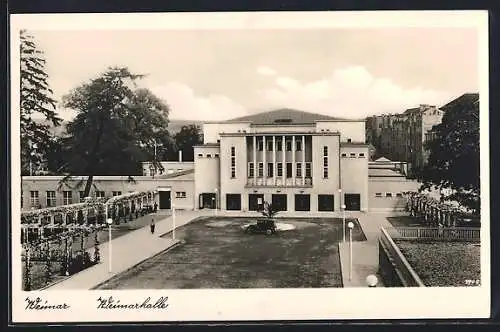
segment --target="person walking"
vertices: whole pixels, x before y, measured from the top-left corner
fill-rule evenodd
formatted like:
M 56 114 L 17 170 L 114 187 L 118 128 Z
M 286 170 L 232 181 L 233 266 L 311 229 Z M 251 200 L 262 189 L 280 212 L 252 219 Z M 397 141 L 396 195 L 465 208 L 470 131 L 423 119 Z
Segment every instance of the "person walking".
M 153 218 L 150 226 L 151 234 L 154 234 L 155 228 L 155 223 Z
M 158 206 L 158 205 L 155 201 L 154 206 L 154 211 L 156 214 Z

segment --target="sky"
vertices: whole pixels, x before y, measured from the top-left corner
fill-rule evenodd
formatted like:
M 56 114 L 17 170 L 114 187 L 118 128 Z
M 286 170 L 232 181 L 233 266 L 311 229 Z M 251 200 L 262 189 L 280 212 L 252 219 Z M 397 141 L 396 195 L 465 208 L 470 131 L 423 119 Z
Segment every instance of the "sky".
M 359 118 L 382 113 L 397 113 L 420 104 L 442 105 L 464 93 L 478 91 L 478 31 L 472 28 L 440 28 L 435 28 L 324 29 L 236 30 L 114 30 L 30 31 L 45 56 L 49 82 L 57 100 L 79 85 L 96 77 L 110 66 L 127 66 L 133 73 L 148 74 L 140 83 L 165 101 L 171 108 L 170 119 L 210 121 L 224 120 L 248 114 L 286 107 L 338 117 Z M 59 108 L 59 115 L 67 120 L 74 116 L 73 112 Z

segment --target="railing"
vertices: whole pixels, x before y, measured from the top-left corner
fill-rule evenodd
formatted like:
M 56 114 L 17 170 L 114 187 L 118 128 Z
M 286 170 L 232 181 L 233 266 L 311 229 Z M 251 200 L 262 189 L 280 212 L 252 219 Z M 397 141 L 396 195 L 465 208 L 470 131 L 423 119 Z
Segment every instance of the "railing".
M 406 259 L 387 231 L 383 228 L 381 228 L 381 236 L 379 240 L 379 271 L 383 278 L 386 285 L 389 286 L 418 287 L 425 287 L 425 285 Z
M 480 240 L 480 228 L 462 227 L 433 227 L 431 228 L 427 227 L 395 227 L 394 229 L 389 231 L 392 238 L 395 239 L 403 239 L 407 240 L 411 239 L 434 240 L 445 240 L 479 242 Z
M 255 178 L 248 178 L 246 186 L 278 187 L 312 187 L 312 178 L 285 178 L 283 182 L 283 177 L 275 178 L 266 178 L 259 177 Z

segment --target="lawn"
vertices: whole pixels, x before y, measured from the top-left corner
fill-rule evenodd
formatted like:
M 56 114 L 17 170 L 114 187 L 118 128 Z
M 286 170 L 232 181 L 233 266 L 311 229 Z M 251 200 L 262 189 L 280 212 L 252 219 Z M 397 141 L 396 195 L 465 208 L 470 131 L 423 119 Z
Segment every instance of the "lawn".
M 439 241 L 431 242 L 400 240 L 395 241 L 405 257 L 426 286 L 467 286 L 474 285 L 481 275 L 480 270 L 480 245 L 475 243 Z
M 176 236 L 184 241 L 182 245 L 159 254 L 145 261 L 101 285 L 98 289 L 174 289 L 217 288 L 288 288 L 321 287 L 342 287 L 338 247 L 338 243 L 342 238 L 342 219 L 326 218 L 288 218 L 277 221 L 292 224 L 297 228 L 269 236 L 245 234 L 241 226 L 256 221 L 251 218 L 217 218 L 213 217 L 192 222 L 177 229 Z M 356 223 L 353 239 L 358 241 L 366 239 L 356 220 L 348 220 Z

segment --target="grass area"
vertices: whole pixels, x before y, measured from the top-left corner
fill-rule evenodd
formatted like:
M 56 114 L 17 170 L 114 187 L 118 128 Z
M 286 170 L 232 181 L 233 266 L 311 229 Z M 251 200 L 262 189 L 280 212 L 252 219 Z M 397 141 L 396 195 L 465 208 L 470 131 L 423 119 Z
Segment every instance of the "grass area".
M 480 279 L 481 274 L 480 267 L 480 248 L 478 244 L 465 242 L 431 241 L 427 242 L 419 241 L 397 240 L 396 242 L 403 254 L 419 276 L 426 286 L 467 286 L 473 284 Z
M 276 235 L 269 236 L 256 234 L 245 234 L 242 228 L 245 224 L 255 222 L 256 218 L 218 218 L 212 217 L 195 221 L 176 229 L 176 236 L 184 241 L 183 245 L 157 255 L 102 284 L 98 289 L 180 289 L 213 288 L 292 288 L 315 287 L 342 287 L 338 247 L 338 243 L 342 238 L 342 219 L 326 218 L 279 218 L 277 222 L 293 224 L 296 229 L 280 232 Z M 350 220 L 356 223 L 353 240 L 359 241 L 366 239 L 356 220 Z

